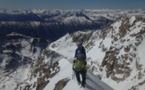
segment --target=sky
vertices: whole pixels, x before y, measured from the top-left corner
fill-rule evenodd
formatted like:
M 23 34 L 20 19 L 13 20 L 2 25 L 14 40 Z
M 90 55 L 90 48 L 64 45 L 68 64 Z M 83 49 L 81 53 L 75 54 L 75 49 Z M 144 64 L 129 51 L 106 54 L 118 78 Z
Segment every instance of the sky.
M 9 9 L 145 9 L 145 0 L 0 0 L 0 8 Z

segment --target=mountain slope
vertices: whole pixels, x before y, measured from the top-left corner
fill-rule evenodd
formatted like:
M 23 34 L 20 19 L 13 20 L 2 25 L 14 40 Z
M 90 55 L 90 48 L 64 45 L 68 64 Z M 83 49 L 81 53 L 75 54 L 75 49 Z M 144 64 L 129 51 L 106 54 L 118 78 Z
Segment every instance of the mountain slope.
M 18 33 L 12 32 L 14 33 L 6 34 L 7 35 L 2 34 L 0 37 L 0 90 L 19 90 L 26 86 L 26 88 L 31 86 L 31 84 L 29 84 L 29 82 L 31 75 L 31 69 L 32 65 L 38 58 L 38 57 L 43 49 L 47 46 L 49 42 L 47 40 L 43 40 L 43 39 L 26 36 Z
M 103 81 L 110 85 L 110 86 L 116 90 L 121 90 L 136 89 L 143 90 L 145 84 L 144 81 L 145 76 L 144 69 L 145 65 L 143 64 L 145 58 L 143 54 L 144 54 L 144 49 L 143 45 L 145 45 L 144 41 L 145 39 L 145 20 L 143 17 L 137 16 L 132 16 L 130 17 L 122 17 L 120 18 L 110 26 L 101 31 L 99 31 L 77 32 L 72 34 L 68 34 L 53 43 L 49 46 L 51 50 L 54 50 L 59 53 L 67 57 L 68 58 L 73 58 L 76 47 L 76 42 L 81 40 L 82 42 L 83 40 L 87 53 L 87 60 L 89 68 L 89 71 L 91 71 Z

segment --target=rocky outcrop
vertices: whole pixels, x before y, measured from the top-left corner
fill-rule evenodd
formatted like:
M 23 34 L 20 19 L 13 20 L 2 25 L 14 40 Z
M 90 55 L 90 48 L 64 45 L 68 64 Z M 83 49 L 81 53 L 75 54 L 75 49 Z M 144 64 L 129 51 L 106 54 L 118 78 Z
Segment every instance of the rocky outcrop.
M 59 60 L 63 57 L 55 52 L 45 49 L 44 49 L 41 54 L 38 58 L 38 60 L 36 60 L 33 64 L 31 68 L 31 80 L 35 79 L 36 77 L 37 79 L 38 80 L 34 82 L 33 85 L 35 85 L 36 90 L 43 90 L 45 86 L 49 83 L 49 80 L 55 76 L 60 70 L 59 64 L 58 61 Z M 43 60 L 47 59 L 46 58 L 48 59 L 47 62 Z M 36 86 L 35 84 L 36 82 Z
M 144 73 L 142 66 L 143 66 L 140 62 L 141 60 L 138 55 L 137 52 L 137 48 L 142 42 L 143 39 L 144 41 L 144 28 L 143 24 L 142 20 L 144 20 L 143 18 L 139 17 L 132 17 L 136 19 L 124 18 L 120 18 L 120 19 L 117 24 L 120 25 L 118 29 L 119 31 L 119 32 L 115 29 L 118 27 L 111 27 L 109 31 L 108 29 L 108 34 L 105 34 L 105 37 L 110 37 L 110 32 L 113 32 L 111 36 L 113 42 L 109 49 L 109 50 L 106 51 L 104 58 L 102 62 L 102 67 L 105 67 L 106 75 L 107 78 L 111 77 L 111 79 L 117 82 L 120 82 L 126 80 L 129 76 L 130 78 L 132 71 L 132 67 L 129 65 L 134 65 L 138 73 L 138 74 L 134 76 L 139 80 L 143 77 Z M 138 31 L 136 31 L 137 27 L 136 25 L 141 28 L 139 28 Z M 103 41 L 99 44 L 101 45 L 103 45 Z M 132 87 L 132 89 L 134 88 L 136 87 Z M 102 46 L 100 47 L 103 48 Z M 131 22 L 132 20 L 132 24 Z M 140 23 L 141 21 L 142 23 Z
M 102 63 L 103 68 L 105 65 L 106 67 L 107 77 L 108 77 L 112 74 L 116 64 L 116 59 L 115 52 L 111 51 L 107 51 L 109 52 L 106 52 L 106 55 Z
M 63 79 L 57 82 L 55 86 L 54 90 L 63 90 L 63 89 L 66 85 L 69 80 L 70 79 L 67 78 Z

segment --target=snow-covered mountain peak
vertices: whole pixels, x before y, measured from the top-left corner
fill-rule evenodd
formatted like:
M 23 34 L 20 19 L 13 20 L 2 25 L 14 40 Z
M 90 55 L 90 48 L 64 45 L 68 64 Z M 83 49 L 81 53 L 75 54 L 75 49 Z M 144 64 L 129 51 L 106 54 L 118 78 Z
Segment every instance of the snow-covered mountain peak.
M 77 47 L 76 46 L 76 42 L 81 40 L 82 42 L 83 40 L 87 53 L 87 58 L 89 69 L 92 72 L 96 75 L 103 81 L 107 83 L 111 86 L 116 90 L 120 90 L 125 89 L 125 90 L 132 89 L 136 89 L 143 90 L 144 84 L 144 80 L 145 76 L 144 71 L 144 62 L 145 58 L 143 54 L 144 50 L 145 51 L 143 47 L 141 46 L 145 45 L 144 41 L 145 39 L 145 25 L 144 18 L 137 16 L 131 16 L 127 17 L 122 17 L 112 24 L 107 28 L 106 29 L 101 31 L 97 30 L 98 31 L 84 32 L 77 32 L 72 34 L 68 34 L 50 45 L 51 50 L 54 50 L 59 53 L 67 57 L 71 58 L 74 56 L 74 52 Z M 138 84 L 142 83 L 142 85 Z M 52 46 L 57 46 L 55 47 Z M 68 49 L 66 48 L 69 47 Z M 130 82 L 135 82 L 133 83 Z M 120 89 L 117 88 L 119 87 Z

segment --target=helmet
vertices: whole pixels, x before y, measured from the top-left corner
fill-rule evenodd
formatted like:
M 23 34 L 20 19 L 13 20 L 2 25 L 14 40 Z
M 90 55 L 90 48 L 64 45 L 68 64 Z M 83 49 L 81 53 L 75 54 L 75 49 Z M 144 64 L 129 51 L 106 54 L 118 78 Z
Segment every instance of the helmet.
M 82 46 L 82 42 L 78 42 L 77 45 L 78 47 Z

